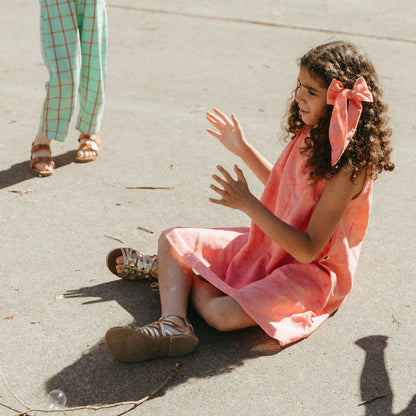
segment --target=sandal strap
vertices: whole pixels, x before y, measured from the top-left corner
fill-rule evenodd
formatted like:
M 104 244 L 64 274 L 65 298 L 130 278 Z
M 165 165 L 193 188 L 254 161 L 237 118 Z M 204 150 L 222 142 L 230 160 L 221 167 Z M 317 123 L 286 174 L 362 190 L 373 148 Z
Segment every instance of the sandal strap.
M 86 150 L 90 150 L 94 151 L 98 153 L 100 149 L 99 145 L 94 141 L 90 139 L 81 139 L 80 142 L 79 150 L 85 151 Z
M 154 273 L 152 276 L 152 269 L 153 265 L 157 263 L 157 255 L 146 255 L 134 249 L 130 248 L 120 248 L 123 257 L 124 263 L 124 270 L 120 276 L 124 278 L 125 277 L 134 280 L 140 278 L 144 278 L 148 279 L 155 277 Z
M 50 145 L 46 144 L 36 144 L 32 143 L 32 147 L 31 152 L 32 154 L 41 150 L 45 150 L 49 152 L 51 152 L 50 147 Z
M 187 319 L 177 315 L 167 315 L 169 316 L 162 317 L 157 321 L 147 325 L 138 328 L 138 330 L 146 335 L 157 337 L 163 337 L 167 336 L 182 335 L 182 332 L 188 328 L 193 331 L 192 326 Z M 174 321 L 168 318 L 170 316 L 174 316 L 181 319 L 184 322 L 185 326 L 181 326 Z M 181 332 L 178 334 L 178 329 Z
M 51 164 L 51 165 L 55 166 L 55 164 L 52 157 L 50 156 L 37 156 L 33 158 L 31 158 L 31 164 L 34 165 L 38 163 L 44 162 L 45 163 Z
M 94 142 L 97 142 L 97 134 L 93 134 L 89 135 L 87 134 L 81 133 L 78 139 L 79 142 L 83 141 L 81 140 L 86 140 Z
M 33 166 L 39 163 L 44 163 L 51 164 L 54 170 L 55 164 L 51 155 L 45 156 L 39 156 L 33 157 L 33 154 L 39 151 L 43 150 L 47 151 L 51 154 L 50 145 L 46 144 L 36 144 L 32 143 L 31 154 L 30 163 L 30 167 L 35 167 Z

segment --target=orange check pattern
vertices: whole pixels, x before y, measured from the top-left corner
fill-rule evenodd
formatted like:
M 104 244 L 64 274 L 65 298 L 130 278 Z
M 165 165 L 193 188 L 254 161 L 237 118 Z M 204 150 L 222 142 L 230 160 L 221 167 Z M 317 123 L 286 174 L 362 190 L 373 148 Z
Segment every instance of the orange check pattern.
M 107 45 L 107 8 L 105 0 L 40 0 L 41 20 L 41 36 L 42 54 L 49 73 L 49 79 L 45 86 L 46 92 L 40 123 L 40 132 L 45 136 L 51 139 L 61 141 L 65 140 L 78 96 L 80 107 L 76 127 L 82 134 L 97 134 L 100 128 L 104 104 L 104 89 L 106 69 Z

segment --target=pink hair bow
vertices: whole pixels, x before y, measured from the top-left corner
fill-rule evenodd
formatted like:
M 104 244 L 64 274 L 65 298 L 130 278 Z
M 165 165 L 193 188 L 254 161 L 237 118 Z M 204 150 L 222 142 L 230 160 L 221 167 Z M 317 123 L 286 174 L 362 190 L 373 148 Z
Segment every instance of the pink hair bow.
M 331 146 L 331 165 L 334 166 L 339 160 L 352 138 L 356 130 L 362 110 L 362 101 L 369 102 L 373 102 L 373 97 L 364 78 L 361 75 L 354 84 L 352 89 L 346 89 L 340 81 L 333 79 L 327 91 L 327 104 L 334 106 L 332 113 L 329 129 L 329 138 Z

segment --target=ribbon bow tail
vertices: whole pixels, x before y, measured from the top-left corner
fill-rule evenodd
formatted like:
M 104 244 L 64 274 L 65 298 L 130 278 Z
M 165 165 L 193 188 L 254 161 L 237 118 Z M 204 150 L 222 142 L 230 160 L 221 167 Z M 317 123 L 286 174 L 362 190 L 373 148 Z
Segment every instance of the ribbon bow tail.
M 347 100 L 345 96 L 345 90 L 336 97 L 334 104 L 334 108 L 332 112 L 329 130 L 329 139 L 331 147 L 331 165 L 334 166 L 338 162 L 349 142 L 347 141 L 348 131 L 348 115 Z
M 358 125 L 362 110 L 362 101 L 372 102 L 373 98 L 363 77 L 359 77 L 351 90 L 344 88 L 340 81 L 333 79 L 327 91 L 327 103 L 334 106 L 331 117 L 329 129 L 329 139 L 331 147 L 331 165 L 333 166 L 338 162 L 353 136 Z

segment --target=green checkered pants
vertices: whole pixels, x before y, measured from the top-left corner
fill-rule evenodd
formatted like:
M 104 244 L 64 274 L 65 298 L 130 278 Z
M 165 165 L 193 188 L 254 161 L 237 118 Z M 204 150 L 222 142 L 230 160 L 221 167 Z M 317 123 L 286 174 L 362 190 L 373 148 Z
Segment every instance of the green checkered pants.
M 107 8 L 105 0 L 40 0 L 41 22 L 41 36 L 42 54 L 49 73 L 49 79 L 45 86 L 46 92 L 40 123 L 40 133 L 49 138 L 60 141 L 65 140 L 74 109 L 77 97 L 79 97 L 80 108 L 76 126 L 81 133 L 88 134 L 98 133 L 100 128 L 104 103 L 104 88 L 106 68 L 107 42 Z

